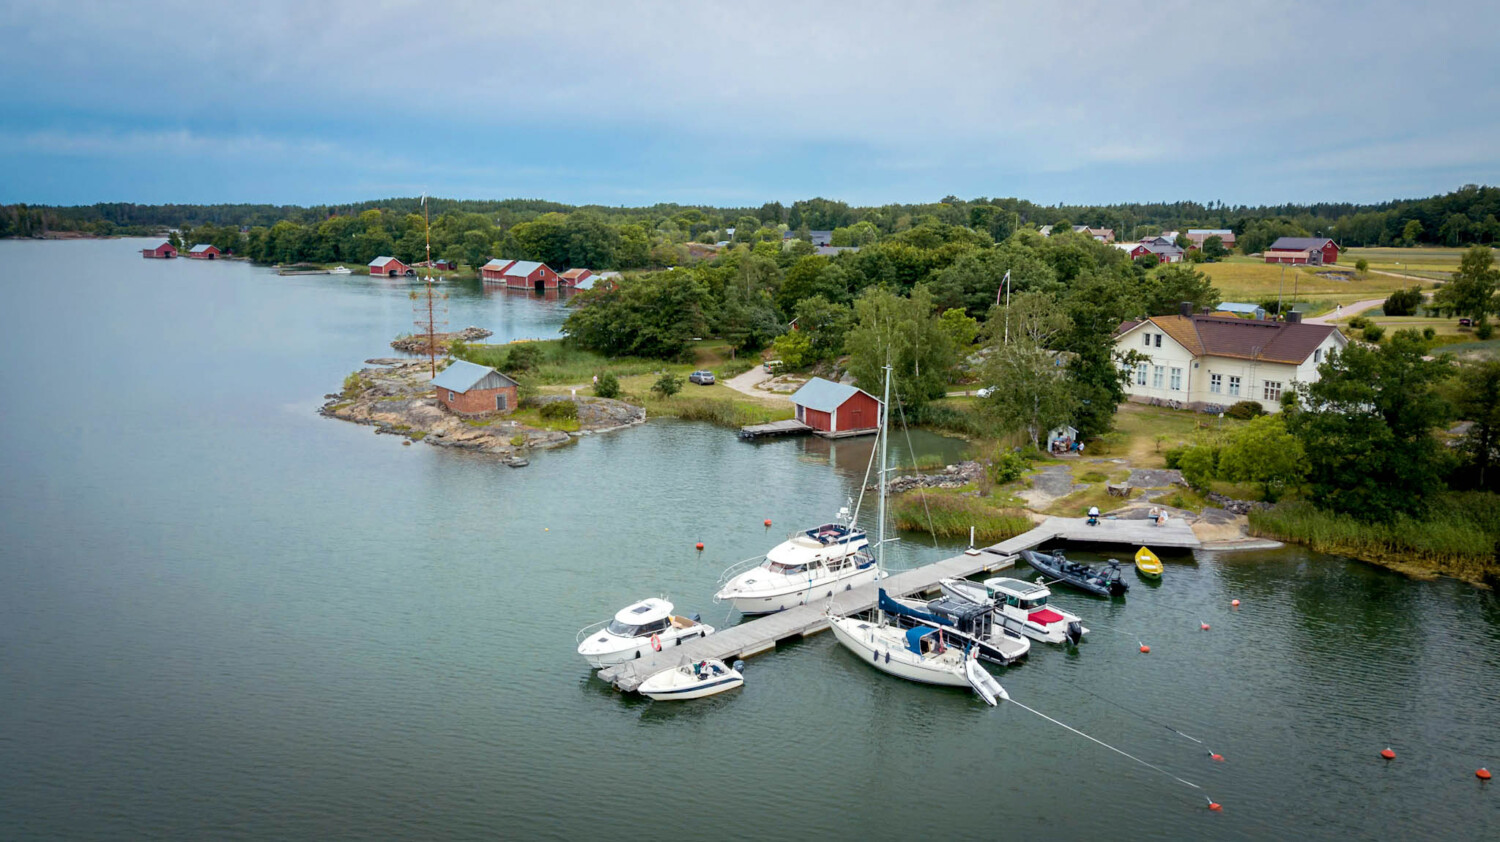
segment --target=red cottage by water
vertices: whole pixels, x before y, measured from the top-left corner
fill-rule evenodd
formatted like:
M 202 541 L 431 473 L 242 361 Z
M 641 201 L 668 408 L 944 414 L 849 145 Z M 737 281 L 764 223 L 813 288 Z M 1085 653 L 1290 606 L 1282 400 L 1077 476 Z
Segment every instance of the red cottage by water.
M 394 257 L 383 256 L 377 258 L 369 264 L 369 275 L 374 276 L 385 276 L 389 277 L 408 276 L 415 276 L 415 270 Z
M 881 402 L 871 395 L 851 385 L 836 383 L 820 378 L 814 378 L 802 386 L 791 398 L 796 408 L 796 419 L 811 427 L 814 433 L 831 438 L 877 433 L 880 422 Z
M 206 259 L 210 260 L 217 259 L 221 254 L 219 250 L 214 246 L 210 244 L 197 244 L 188 253 L 189 257 L 195 259 Z
M 170 242 L 164 240 L 153 247 L 140 250 L 144 258 L 168 259 L 177 257 L 178 253 L 176 248 L 171 245 Z

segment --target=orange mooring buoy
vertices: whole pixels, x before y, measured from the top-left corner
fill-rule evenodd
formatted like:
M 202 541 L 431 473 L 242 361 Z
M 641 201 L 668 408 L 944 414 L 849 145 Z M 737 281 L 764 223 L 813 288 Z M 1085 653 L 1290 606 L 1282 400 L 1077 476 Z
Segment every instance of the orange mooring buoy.
M 1210 630 L 1210 625 L 1206 623 L 1200 623 L 1201 630 L 1206 631 Z
M 698 542 L 696 545 L 696 549 L 701 552 L 704 548 L 704 544 L 702 542 Z
M 770 527 L 772 525 L 772 521 L 771 519 L 767 519 L 763 521 L 766 527 Z
M 1234 598 L 1231 603 L 1232 607 L 1236 608 L 1240 606 L 1240 600 Z
M 1143 653 L 1149 654 L 1151 650 L 1149 646 L 1142 643 L 1140 645 L 1140 652 Z
M 1389 747 L 1380 752 L 1381 757 L 1387 760 L 1394 760 L 1396 756 L 1395 752 Z
M 1211 759 L 1216 762 L 1223 762 L 1223 756 L 1219 754 L 1210 751 L 1209 755 Z
M 1208 810 L 1216 812 L 1222 812 L 1222 806 L 1218 803 L 1214 802 L 1210 799 L 1208 799 Z
M 1481 780 L 1487 781 L 1491 779 L 1492 776 L 1490 772 L 1487 768 L 1479 768 L 1475 774 Z

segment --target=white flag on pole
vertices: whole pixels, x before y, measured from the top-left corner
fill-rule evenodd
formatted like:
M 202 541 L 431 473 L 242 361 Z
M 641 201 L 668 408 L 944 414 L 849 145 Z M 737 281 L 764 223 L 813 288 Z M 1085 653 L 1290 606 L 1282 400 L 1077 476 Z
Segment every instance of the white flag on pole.
M 1008 291 L 1011 278 L 1011 273 L 1008 269 L 1002 280 L 1002 284 L 997 289 L 997 297 L 996 302 L 997 306 L 1001 304 L 1001 298 L 1002 294 Z

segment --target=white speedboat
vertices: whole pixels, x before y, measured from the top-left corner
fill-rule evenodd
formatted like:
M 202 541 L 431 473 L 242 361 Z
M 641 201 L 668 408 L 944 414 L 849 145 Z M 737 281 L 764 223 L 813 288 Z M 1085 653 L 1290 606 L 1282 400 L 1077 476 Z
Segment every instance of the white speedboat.
M 878 607 L 898 625 L 905 627 L 925 626 L 942 627 L 946 637 L 967 649 L 971 649 L 979 659 L 1008 666 L 1028 654 L 1031 646 L 1028 638 L 997 621 L 997 612 L 990 606 L 947 595 L 933 600 L 891 597 L 882 588 L 878 594 Z
M 613 619 L 586 627 L 577 634 L 578 651 L 593 668 L 601 668 L 640 658 L 648 650 L 659 651 L 681 645 L 683 641 L 706 636 L 714 632 L 714 628 L 701 622 L 697 616 L 672 615 L 673 605 L 664 599 L 650 598 L 633 604 L 618 612 Z
M 639 687 L 639 692 L 654 700 L 667 701 L 695 699 L 717 694 L 743 686 L 743 676 L 740 670 L 726 665 L 720 659 L 707 659 L 658 672 L 645 680 Z
M 721 576 L 715 601 L 728 601 L 741 613 L 747 615 L 772 613 L 818 600 L 875 581 L 879 572 L 875 560 L 868 552 L 868 541 L 865 532 L 852 524 L 848 507 L 840 511 L 840 520 L 796 533 L 769 551 L 763 559 L 751 559 L 731 567 Z
M 349 275 L 353 272 L 349 269 L 341 265 L 329 270 L 329 274 L 334 275 Z
M 1051 594 L 1047 586 L 1017 579 L 1000 577 L 988 579 L 982 584 L 959 578 L 944 578 L 938 583 L 945 594 L 971 603 L 992 605 L 995 615 L 1004 627 L 1043 642 L 1058 644 L 1069 643 L 1077 644 L 1088 631 L 1078 616 L 1048 604 Z

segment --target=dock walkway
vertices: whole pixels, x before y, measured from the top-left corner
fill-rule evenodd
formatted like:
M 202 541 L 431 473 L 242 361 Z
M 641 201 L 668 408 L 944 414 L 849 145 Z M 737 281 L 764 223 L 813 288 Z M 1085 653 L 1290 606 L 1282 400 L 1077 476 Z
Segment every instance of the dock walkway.
M 769 423 L 742 427 L 739 434 L 741 439 L 754 439 L 768 437 L 791 435 L 799 435 L 812 432 L 812 427 L 800 421 L 793 419 L 789 419 Z
M 981 550 L 889 575 L 878 584 L 891 595 L 902 596 L 933 591 L 942 578 L 970 576 L 1013 567 L 1019 552 L 1056 540 L 1081 543 L 1183 549 L 1195 549 L 1202 545 L 1187 524 L 1179 520 L 1160 527 L 1147 520 L 1107 519 L 1092 527 L 1082 518 L 1050 517 L 1032 530 Z M 658 653 L 648 652 L 637 660 L 600 670 L 599 677 L 622 691 L 632 691 L 655 672 L 710 657 L 728 661 L 774 649 L 779 642 L 808 636 L 828 628 L 825 610 L 831 602 L 826 598 L 808 604 L 743 622 L 703 638 L 692 639 Z M 831 599 L 832 612 L 847 615 L 875 607 L 877 586 L 872 584 L 835 594 Z

